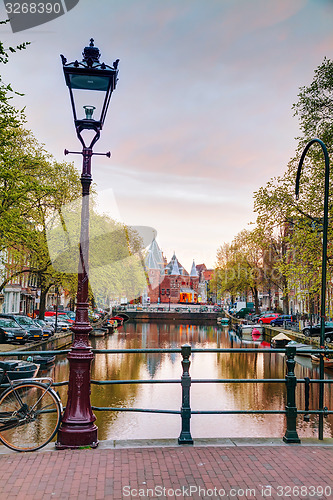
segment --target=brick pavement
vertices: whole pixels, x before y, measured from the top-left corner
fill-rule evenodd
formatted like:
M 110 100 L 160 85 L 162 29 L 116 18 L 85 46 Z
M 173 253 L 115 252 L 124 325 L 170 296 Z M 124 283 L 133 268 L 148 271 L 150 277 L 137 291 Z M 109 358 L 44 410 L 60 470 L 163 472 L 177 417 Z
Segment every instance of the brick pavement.
M 131 498 L 189 498 L 196 499 L 219 498 L 251 498 L 255 499 L 270 498 L 310 499 L 333 498 L 333 447 L 320 445 L 248 446 L 214 446 L 134 448 L 114 449 L 106 448 L 57 451 L 44 451 L 33 453 L 8 453 L 0 455 L 0 499 L 13 500 L 84 499 L 105 500 L 113 500 Z

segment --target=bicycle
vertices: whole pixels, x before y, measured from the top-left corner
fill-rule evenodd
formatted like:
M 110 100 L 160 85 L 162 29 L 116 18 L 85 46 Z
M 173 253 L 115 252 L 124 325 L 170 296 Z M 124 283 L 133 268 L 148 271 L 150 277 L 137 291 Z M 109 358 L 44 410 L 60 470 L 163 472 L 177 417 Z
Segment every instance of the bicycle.
M 63 408 L 59 397 L 52 387 L 53 380 L 48 377 L 28 379 L 11 380 L 6 372 L 14 369 L 16 365 L 10 364 L 0 361 L 0 367 L 3 371 L 2 377 L 0 383 L 1 384 L 7 379 L 9 386 L 0 396 L 0 440 L 4 445 L 13 450 L 21 452 L 32 451 L 40 449 L 52 440 L 56 434 L 60 425 L 62 412 Z

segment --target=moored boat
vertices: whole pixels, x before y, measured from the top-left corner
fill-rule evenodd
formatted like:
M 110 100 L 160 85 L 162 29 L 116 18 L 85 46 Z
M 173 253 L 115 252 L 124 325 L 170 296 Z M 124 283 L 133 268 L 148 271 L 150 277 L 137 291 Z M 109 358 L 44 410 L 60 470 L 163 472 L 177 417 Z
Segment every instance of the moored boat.
M 271 347 L 276 348 L 281 348 L 286 346 L 291 340 L 288 336 L 283 333 L 279 333 L 271 339 Z
M 255 329 L 255 334 L 256 336 L 259 332 L 259 336 L 263 331 L 263 327 L 262 325 L 250 324 L 240 324 L 238 327 L 239 330 L 243 333 L 250 333 L 252 334 Z
M 30 361 L 39 365 L 40 367 L 41 368 L 45 368 L 52 365 L 55 362 L 56 356 L 51 354 L 39 354 L 41 355 L 37 355 L 29 356 L 29 361 Z
M 222 318 L 218 317 L 217 320 L 218 323 L 222 325 L 228 325 L 230 320 L 227 318 Z
M 253 328 L 252 332 L 251 336 L 252 335 L 253 340 L 257 341 L 257 339 L 258 341 L 261 335 L 261 331 L 259 329 L 255 328 Z
M 333 359 L 329 358 L 325 356 L 324 357 L 324 367 L 327 368 L 333 368 Z M 320 361 L 320 356 L 316 355 L 311 355 L 311 359 L 313 363 L 319 363 Z
M 123 313 L 120 313 L 116 315 L 109 318 L 108 317 L 107 323 L 110 324 L 111 324 L 117 327 L 118 326 L 122 326 L 124 322 L 128 321 L 129 320 L 129 316 Z
M 91 336 L 96 337 L 104 337 L 108 330 L 107 328 L 94 328 L 90 333 Z
M 33 378 L 37 375 L 40 365 L 33 362 L 20 360 L 6 360 L 6 364 L 13 364 L 13 369 L 7 371 L 8 377 L 13 380 Z M 2 375 L 3 370 L 0 369 L 0 380 Z
M 307 350 L 313 350 L 313 347 L 307 344 L 300 343 L 292 340 L 287 345 L 286 343 L 286 347 L 295 347 L 296 349 L 296 354 L 299 356 L 303 356 L 310 357 L 312 353 L 308 352 L 308 353 L 302 351 Z

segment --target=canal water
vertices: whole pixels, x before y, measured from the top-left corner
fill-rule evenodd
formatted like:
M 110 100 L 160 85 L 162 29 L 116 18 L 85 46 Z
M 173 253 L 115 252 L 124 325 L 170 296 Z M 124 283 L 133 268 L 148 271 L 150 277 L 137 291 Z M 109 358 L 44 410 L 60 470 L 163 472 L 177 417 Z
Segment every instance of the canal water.
M 112 335 L 91 339 L 92 348 L 101 349 L 176 348 L 188 342 L 193 348 L 260 348 L 269 346 L 263 337 L 253 342 L 251 335 L 240 338 L 226 327 L 215 325 L 189 325 L 153 323 L 147 324 L 127 323 Z M 241 384 L 237 383 L 214 383 L 204 384 L 194 383 L 191 387 L 191 410 L 281 410 L 286 406 L 286 391 L 284 383 Z M 285 377 L 286 367 L 284 355 L 276 353 L 192 353 L 190 372 L 192 379 L 273 379 Z M 92 367 L 92 378 L 96 380 L 125 380 L 142 379 L 147 380 L 170 379 L 180 379 L 182 372 L 181 355 L 172 353 L 96 354 Z M 103 386 L 92 385 L 91 401 L 93 406 L 123 408 L 141 408 L 179 410 L 181 405 L 181 384 L 123 384 Z M 125 412 L 96 412 L 100 440 L 117 439 L 178 438 L 181 426 L 180 415 Z M 263 437 L 282 437 L 285 432 L 286 423 L 284 415 L 191 415 L 191 432 L 193 438 Z M 297 378 L 319 379 L 319 367 L 311 362 L 310 358 L 297 357 L 295 371 Z M 311 416 L 309 422 L 304 421 L 303 416 L 298 416 L 298 432 L 300 437 L 318 437 L 318 416 Z M 68 380 L 69 369 L 66 357 L 57 357 L 57 364 L 47 372 L 57 381 Z M 310 409 L 318 409 L 318 384 L 310 384 Z M 297 409 L 305 409 L 304 384 L 297 384 Z M 324 437 L 333 437 L 333 417 L 324 418 Z M 325 386 L 325 405 L 332 410 L 333 391 L 331 383 Z M 67 397 L 67 387 L 60 387 L 59 392 L 65 405 Z M 325 378 L 333 378 L 333 370 L 325 370 Z

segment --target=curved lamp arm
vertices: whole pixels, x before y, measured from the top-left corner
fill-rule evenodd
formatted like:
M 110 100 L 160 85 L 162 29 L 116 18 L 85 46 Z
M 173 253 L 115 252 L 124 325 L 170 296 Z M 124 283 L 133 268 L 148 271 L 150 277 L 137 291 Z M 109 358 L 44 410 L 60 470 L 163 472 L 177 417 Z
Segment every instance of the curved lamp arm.
M 321 295 L 321 331 L 320 342 L 322 347 L 324 346 L 325 338 L 325 316 L 326 294 L 326 275 L 327 253 L 327 243 L 328 221 L 328 212 L 329 190 L 329 157 L 326 145 L 320 139 L 316 138 L 310 141 L 306 146 L 302 154 L 298 167 L 296 179 L 296 189 L 295 187 L 296 198 L 298 198 L 299 192 L 299 184 L 303 163 L 308 151 L 313 144 L 318 143 L 321 147 L 323 151 L 325 159 L 325 176 L 324 199 L 324 210 L 323 233 L 322 263 L 322 272 Z
M 323 151 L 325 159 L 325 175 L 324 198 L 324 212 L 323 235 L 322 258 L 322 268 L 321 291 L 321 306 L 320 339 L 320 347 L 324 349 L 325 339 L 325 319 L 326 297 L 326 278 L 327 256 L 327 244 L 328 222 L 329 181 L 329 157 L 326 145 L 320 139 L 314 138 L 306 146 L 302 154 L 298 167 L 296 179 L 296 187 L 295 191 L 297 199 L 299 194 L 299 184 L 303 162 L 308 151 L 313 144 L 318 143 L 321 147 Z M 322 382 L 319 387 L 319 408 L 323 410 L 324 400 L 324 385 Z M 323 440 L 323 414 L 319 414 L 319 439 Z M 320 371 L 319 375 L 320 379 L 324 379 L 324 363 L 323 356 L 320 356 Z
M 324 142 L 317 138 L 314 138 L 307 144 L 302 154 L 301 158 L 299 162 L 296 178 L 296 186 L 295 191 L 296 197 L 298 200 L 299 192 L 299 184 L 301 172 L 305 157 L 307 153 L 310 148 L 314 143 L 318 143 L 321 147 L 324 153 L 325 160 L 325 201 L 326 199 L 326 193 L 327 195 L 327 201 L 328 203 L 329 173 L 329 157 L 328 153 L 327 148 Z M 327 193 L 326 192 L 327 188 Z

